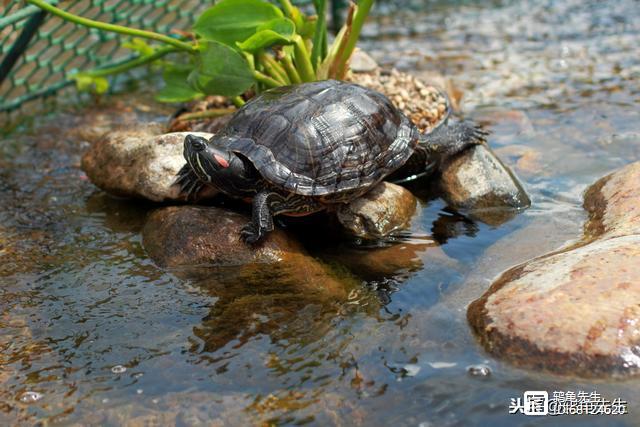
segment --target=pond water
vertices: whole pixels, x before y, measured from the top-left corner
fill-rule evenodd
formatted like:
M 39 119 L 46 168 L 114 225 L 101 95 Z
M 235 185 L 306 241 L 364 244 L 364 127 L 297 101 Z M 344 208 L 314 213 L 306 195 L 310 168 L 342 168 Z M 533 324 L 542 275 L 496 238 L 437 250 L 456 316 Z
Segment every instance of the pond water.
M 93 187 L 79 169 L 80 154 L 95 135 L 117 125 L 130 125 L 137 120 L 164 120 L 171 110 L 151 103 L 147 94 L 114 98 L 108 106 L 61 110 L 3 137 L 0 155 L 0 425 L 43 422 L 55 425 L 232 425 L 275 424 L 439 426 L 472 425 L 638 425 L 640 381 L 587 381 L 518 369 L 489 357 L 477 344 L 466 322 L 466 305 L 482 294 L 500 271 L 581 237 L 583 220 L 582 193 L 597 178 L 640 157 L 640 8 L 637 1 L 534 0 L 507 2 L 408 2 L 379 4 L 380 15 L 367 24 L 362 45 L 382 64 L 411 72 L 427 80 L 434 71 L 448 75 L 463 92 L 463 111 L 493 131 L 489 142 L 522 179 L 534 202 L 531 208 L 505 224 L 489 227 L 448 211 L 440 200 L 424 201 L 405 242 L 388 249 L 361 249 L 317 243 L 313 235 L 304 239 L 309 251 L 334 269 L 349 296 L 332 302 L 307 300 L 292 293 L 278 294 L 279 275 L 263 287 L 248 287 L 222 274 L 189 276 L 160 269 L 144 254 L 139 231 L 153 206 L 110 198 Z M 629 400 L 630 415 L 604 418 L 571 417 L 534 419 L 508 414 L 509 401 L 526 390 L 599 391 L 604 397 Z M 469 375 L 468 366 L 483 365 L 492 370 L 489 376 Z

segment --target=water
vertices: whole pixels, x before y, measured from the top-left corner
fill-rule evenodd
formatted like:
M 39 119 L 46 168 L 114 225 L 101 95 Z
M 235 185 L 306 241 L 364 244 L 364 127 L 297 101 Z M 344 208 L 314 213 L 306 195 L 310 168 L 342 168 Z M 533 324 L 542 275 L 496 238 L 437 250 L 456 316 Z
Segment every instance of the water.
M 491 144 L 523 180 L 534 201 L 531 210 L 496 228 L 448 212 L 441 200 L 424 201 L 407 240 L 394 248 L 372 251 L 318 243 L 311 235 L 304 240 L 312 253 L 332 266 L 344 287 L 344 296 L 326 301 L 303 294 L 281 277 L 250 287 L 221 272 L 198 277 L 159 269 L 146 256 L 138 235 L 151 205 L 109 198 L 89 184 L 78 166 L 86 141 L 113 126 L 165 118 L 171 111 L 146 101 L 145 94 L 117 98 L 107 107 L 60 111 L 4 138 L 0 151 L 0 425 L 46 421 L 52 424 L 98 425 L 197 424 L 251 425 L 269 421 L 277 424 L 451 426 L 457 425 L 502 426 L 538 424 L 635 425 L 639 386 L 638 380 L 590 382 L 517 369 L 485 355 L 470 333 L 465 317 L 467 304 L 480 295 L 502 270 L 580 237 L 585 216 L 580 204 L 583 190 L 597 178 L 640 157 L 640 10 L 637 1 L 535 1 L 511 2 L 405 2 L 412 12 L 401 12 L 386 3 L 378 5 L 390 13 L 367 24 L 363 46 L 384 65 L 393 65 L 427 79 L 431 72 L 445 72 L 464 93 L 463 111 L 492 129 Z M 630 401 L 631 415 L 606 419 L 577 417 L 530 419 L 508 414 L 509 399 L 527 390 L 588 390 Z M 473 375 L 480 367 L 491 375 Z

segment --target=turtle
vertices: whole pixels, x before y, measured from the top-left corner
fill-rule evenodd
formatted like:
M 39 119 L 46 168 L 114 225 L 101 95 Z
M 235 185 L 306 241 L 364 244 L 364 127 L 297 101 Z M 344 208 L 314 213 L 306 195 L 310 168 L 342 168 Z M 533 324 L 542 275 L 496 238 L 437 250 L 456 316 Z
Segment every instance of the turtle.
M 352 83 L 333 79 L 274 88 L 260 93 L 235 112 L 225 126 L 210 139 L 188 134 L 184 141 L 184 154 L 187 164 L 179 171 L 176 182 L 188 199 L 207 184 L 232 197 L 252 202 L 252 219 L 241 231 L 241 238 L 248 244 L 255 244 L 274 228 L 273 216 L 282 214 L 296 216 L 306 215 L 350 201 L 364 194 L 385 178 L 395 181 L 404 181 L 432 173 L 447 159 L 474 145 L 485 143 L 488 133 L 481 127 L 469 121 L 452 121 L 447 118 L 429 132 L 421 133 L 414 124 L 380 92 Z

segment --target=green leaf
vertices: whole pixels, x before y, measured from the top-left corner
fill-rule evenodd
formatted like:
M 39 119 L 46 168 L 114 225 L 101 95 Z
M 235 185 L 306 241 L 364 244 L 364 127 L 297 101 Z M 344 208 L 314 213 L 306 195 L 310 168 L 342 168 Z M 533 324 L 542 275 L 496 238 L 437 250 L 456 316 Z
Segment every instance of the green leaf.
M 275 32 L 283 36 L 288 37 L 292 37 L 295 33 L 295 25 L 293 21 L 287 18 L 279 18 L 266 22 L 258 27 L 257 26 L 256 33 L 264 30 L 270 30 Z
M 198 66 L 189 74 L 188 83 L 195 89 L 206 94 L 227 96 L 228 97 L 239 95 L 249 89 L 255 82 L 252 69 L 240 53 L 226 45 L 215 41 L 204 41 L 198 57 Z
M 185 102 L 200 98 L 205 95 L 201 92 L 196 90 L 190 86 L 187 80 L 193 68 L 186 66 L 176 67 L 167 68 L 163 74 L 165 85 L 156 95 L 156 100 L 160 102 L 174 103 L 179 102 Z
M 267 48 L 276 44 L 287 45 L 292 43 L 291 39 L 295 32 L 295 24 L 289 18 L 277 18 L 261 25 L 257 28 L 257 32 L 241 43 L 236 44 L 241 50 L 253 53 L 261 49 Z
M 242 42 L 254 34 L 259 26 L 275 19 L 284 17 L 282 11 L 275 6 L 263 0 L 222 0 L 201 14 L 194 25 L 193 29 L 196 34 L 208 40 L 214 40 L 235 47 L 237 42 Z
M 258 32 L 243 42 L 237 44 L 241 50 L 253 53 L 257 51 L 277 44 L 282 45 L 287 45 L 293 43 L 290 37 L 283 36 L 271 30 L 265 30 Z

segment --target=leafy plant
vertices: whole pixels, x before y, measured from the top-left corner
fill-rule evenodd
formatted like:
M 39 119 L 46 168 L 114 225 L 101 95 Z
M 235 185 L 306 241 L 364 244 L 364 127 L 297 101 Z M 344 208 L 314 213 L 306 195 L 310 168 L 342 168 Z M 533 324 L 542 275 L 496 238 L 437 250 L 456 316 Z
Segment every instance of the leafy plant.
M 73 76 L 79 89 L 103 93 L 108 87 L 106 76 L 124 72 L 150 63 L 161 67 L 165 85 L 156 98 L 164 102 L 182 102 L 197 99 L 207 95 L 220 95 L 228 97 L 238 106 L 244 102 L 240 95 L 250 92 L 258 93 L 268 88 L 330 78 L 343 79 L 348 69 L 349 60 L 353 52 L 363 24 L 373 4 L 373 0 L 360 0 L 357 5 L 351 4 L 346 22 L 330 46 L 328 45 L 326 16 L 327 0 L 314 0 L 316 15 L 306 16 L 288 0 L 279 0 L 280 7 L 263 0 L 221 0 L 201 14 L 194 24 L 191 33 L 183 33 L 177 37 L 92 20 L 69 13 L 41 0 L 25 0 L 66 20 L 85 26 L 132 36 L 123 46 L 134 50 L 138 55 L 135 59 L 113 67 L 79 72 Z

